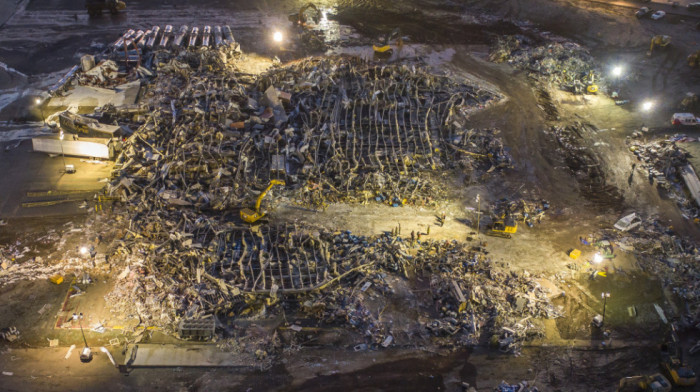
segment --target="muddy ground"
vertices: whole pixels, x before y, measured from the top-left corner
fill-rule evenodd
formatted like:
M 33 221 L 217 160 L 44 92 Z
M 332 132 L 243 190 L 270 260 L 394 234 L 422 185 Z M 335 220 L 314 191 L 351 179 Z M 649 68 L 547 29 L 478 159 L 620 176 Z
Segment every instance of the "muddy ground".
M 500 128 L 516 164 L 504 177 L 485 178 L 479 185 L 464 185 L 458 175 L 451 180 L 455 193 L 449 202 L 435 209 L 334 205 L 323 211 L 302 210 L 282 202 L 270 219 L 318 223 L 369 235 L 392 229 L 399 222 L 407 229 L 423 230 L 430 224 L 434 238 L 465 240 L 472 236 L 474 216 L 466 207 L 472 207 L 477 193 L 488 203 L 504 197 L 546 198 L 553 206 L 545 222 L 532 229 L 523 227 L 515 240 L 486 239 L 492 257 L 514 269 L 541 272 L 566 271 L 571 261 L 564 252 L 578 245 L 578 236 L 611 225 L 622 213 L 633 210 L 660 217 L 685 237 L 700 238 L 698 227 L 682 218 L 677 208 L 630 168 L 634 158 L 624 143 L 625 137 L 642 125 L 664 127 L 685 91 L 699 92 L 699 75 L 685 65 L 685 55 L 696 49 L 700 34 L 692 28 L 696 20 L 671 16 L 658 22 L 633 18 L 632 9 L 585 1 L 510 0 L 498 1 L 325 1 L 315 2 L 328 9 L 336 36 L 352 36 L 334 41 L 331 48 L 369 46 L 378 35 L 399 26 L 420 55 L 448 52 L 436 65 L 443 71 L 482 81 L 503 93 L 508 100 L 471 117 L 472 127 Z M 657 371 L 656 353 L 661 325 L 655 317 L 628 318 L 627 307 L 636 303 L 640 314 L 652 314 L 652 304 L 668 301 L 659 281 L 635 270 L 635 262 L 622 256 L 615 261 L 624 272 L 607 280 L 588 281 L 586 273 L 559 286 L 568 294 L 554 301 L 569 317 L 547 322 L 547 338 L 523 349 L 521 358 L 480 347 L 464 352 L 431 353 L 418 348 L 356 354 L 351 351 L 351 342 L 326 338 L 284 358 L 267 373 L 244 370 L 170 370 L 136 371 L 126 379 L 104 365 L 104 358 L 84 373 L 79 362 L 60 362 L 65 349 L 48 352 L 41 348 L 46 337 L 61 339 L 61 345 L 81 342 L 77 333 L 51 331 L 52 314 L 38 312 L 46 302 L 57 307 L 66 288 L 43 282 L 20 282 L 1 288 L 1 327 L 16 325 L 27 335 L 22 343 L 5 349 L 0 357 L 0 366 L 16 375 L 5 377 L 4 390 L 22 390 L 28 383 L 38 390 L 126 390 L 135 388 L 169 390 L 459 390 L 462 381 L 486 390 L 503 381 L 535 380 L 542 390 L 581 391 L 612 390 L 619 377 Z M 280 51 L 269 44 L 267 36 L 271 28 L 286 25 L 286 17 L 304 1 L 209 1 L 205 2 L 171 1 L 130 2 L 126 14 L 89 19 L 80 0 L 39 1 L 22 2 L 19 10 L 0 30 L 0 60 L 12 69 L 0 72 L 0 130 L 22 129 L 39 115 L 30 101 L 87 53 L 98 51 L 127 28 L 149 28 L 153 25 L 230 24 L 244 52 L 290 59 L 304 54 L 292 50 Z M 597 154 L 609 183 L 621 193 L 623 200 L 608 204 L 585 196 L 574 178 L 553 155 L 554 145 L 543 131 L 554 124 L 539 107 L 531 79 L 509 65 L 487 62 L 488 48 L 500 34 L 528 33 L 534 26 L 586 44 L 603 68 L 623 61 L 627 66 L 625 88 L 633 103 L 620 108 L 603 96 L 577 97 L 565 94 L 553 95 L 562 115 L 559 124 L 583 119 L 602 131 L 589 135 L 588 143 L 601 142 Z M 617 295 L 606 304 L 617 345 L 611 350 L 599 351 L 599 337 L 589 324 L 592 313 L 601 309 L 599 293 L 614 288 Z M 0 228 L 0 241 L 6 244 L 42 230 L 52 222 L 25 221 Z M 661 33 L 673 36 L 674 45 L 647 58 L 649 36 Z M 641 114 L 636 104 L 647 97 L 658 102 L 652 114 Z M 443 227 L 434 226 L 436 213 L 448 212 L 448 223 Z M 91 339 L 103 342 L 111 335 L 92 335 Z M 59 380 L 64 368 L 70 381 Z M 685 342 L 694 342 L 696 337 L 688 334 Z

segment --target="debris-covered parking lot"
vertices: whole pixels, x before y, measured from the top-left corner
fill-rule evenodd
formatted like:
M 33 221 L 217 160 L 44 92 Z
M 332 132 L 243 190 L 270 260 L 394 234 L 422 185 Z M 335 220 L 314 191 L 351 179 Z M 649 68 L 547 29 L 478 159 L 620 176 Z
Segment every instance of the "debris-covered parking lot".
M 177 369 L 180 374 L 164 388 L 211 389 L 225 385 L 256 389 L 323 390 L 331 388 L 494 390 L 616 390 L 621 377 L 662 374 L 677 385 L 663 358 L 681 357 L 675 368 L 696 365 L 698 211 L 692 153 L 698 131 L 669 127 L 672 112 L 693 110 L 693 99 L 677 93 L 677 86 L 696 94 L 698 76 L 678 56 L 692 47 L 687 36 L 647 57 L 649 27 L 631 14 L 620 20 L 636 49 L 614 56 L 585 28 L 575 34 L 540 17 L 533 23 L 477 3 L 452 8 L 428 2 L 420 6 L 425 25 L 416 24 L 416 9 L 371 3 L 319 2 L 319 13 L 296 14 L 302 4 L 269 4 L 264 12 L 244 4 L 188 14 L 189 4 L 129 5 L 125 13 L 91 19 L 71 1 L 64 5 L 76 15 L 57 22 L 95 31 L 95 41 L 34 36 L 51 25 L 43 2 L 28 2 L 5 24 L 3 120 L 5 157 L 28 153 L 62 163 L 61 178 L 77 168 L 81 181 L 11 179 L 2 187 L 16 187 L 0 227 L 0 284 L 4 293 L 1 368 L 9 384 L 31 382 L 39 389 L 55 389 L 51 374 L 69 364 L 70 389 L 90 390 L 101 379 L 114 377 L 115 388 L 154 387 L 151 366 Z M 44 40 L 55 66 L 24 63 L 10 48 Z M 388 55 L 373 54 L 372 46 L 395 27 L 401 28 Z M 660 85 L 644 76 L 665 67 L 677 73 Z M 624 13 L 581 6 L 582 26 L 590 15 Z M 81 365 L 78 351 L 90 344 L 97 359 Z M 690 27 L 671 14 L 667 34 Z M 307 28 L 288 25 L 301 16 L 310 18 Z M 625 64 L 625 75 L 611 73 L 611 65 Z M 24 25 L 36 25 L 31 35 L 18 34 Z M 202 353 L 181 360 L 180 349 Z M 388 13 L 383 24 L 375 19 L 378 9 Z M 229 21 L 222 14 L 247 16 Z M 461 43 L 457 31 L 472 39 Z M 278 29 L 282 43 L 271 40 Z

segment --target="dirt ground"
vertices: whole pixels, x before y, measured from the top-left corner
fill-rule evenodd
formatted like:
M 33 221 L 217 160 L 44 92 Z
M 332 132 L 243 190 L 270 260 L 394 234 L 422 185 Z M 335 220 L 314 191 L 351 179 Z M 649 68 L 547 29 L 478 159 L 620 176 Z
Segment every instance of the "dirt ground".
M 329 11 L 334 35 L 352 37 L 334 41 L 330 50 L 352 52 L 368 47 L 379 33 L 400 27 L 414 48 L 411 55 L 440 58 L 435 64 L 441 72 L 481 81 L 506 96 L 504 101 L 470 117 L 472 128 L 499 128 L 516 165 L 502 177 L 485 178 L 479 185 L 465 185 L 459 175 L 444 179 L 453 191 L 449 201 L 435 208 L 332 204 L 322 211 L 304 209 L 280 199 L 269 220 L 316 224 L 367 236 L 389 231 L 400 224 L 405 233 L 430 231 L 430 239 L 484 242 L 491 258 L 506 269 L 566 277 L 543 282 L 560 295 L 554 302 L 568 317 L 546 321 L 546 337 L 524 348 L 519 358 L 482 347 L 464 351 L 431 352 L 425 347 L 402 347 L 395 350 L 353 353 L 351 341 L 325 336 L 311 337 L 327 344 L 311 343 L 297 352 L 287 354 L 266 373 L 245 369 L 169 369 L 139 370 L 124 378 L 100 355 L 89 365 L 62 358 L 70 344 L 80 345 L 82 338 L 77 331 L 52 329 L 69 284 L 56 285 L 44 281 L 21 281 L 0 287 L 0 327 L 18 326 L 24 336 L 20 343 L 5 346 L 0 353 L 0 370 L 14 374 L 2 377 L 4 390 L 94 390 L 267 390 L 290 391 L 362 390 L 460 390 L 462 381 L 487 391 L 503 380 L 536 382 L 541 390 L 578 391 L 612 391 L 619 377 L 658 371 L 658 337 L 663 328 L 652 306 L 659 303 L 673 315 L 673 301 L 657 278 L 640 273 L 632 256 L 623 252 L 603 265 L 613 271 L 606 279 L 589 280 L 593 247 L 581 246 L 578 237 L 613 224 L 624 212 L 634 211 L 659 218 L 687 238 L 700 238 L 698 227 L 682 217 L 677 207 L 631 168 L 634 161 L 624 138 L 643 125 L 662 130 L 685 92 L 700 92 L 699 73 L 687 67 L 684 56 L 698 48 L 700 33 L 693 28 L 697 19 L 670 15 L 662 21 L 637 20 L 632 8 L 580 0 L 419 1 L 391 2 L 380 0 L 327 0 L 315 2 Z M 0 78 L 0 131 L 28 135 L 42 128 L 33 99 L 78 61 L 81 55 L 101 50 L 127 28 L 149 28 L 153 25 L 230 24 L 243 50 L 252 56 L 294 58 L 302 53 L 275 50 L 266 40 L 270 29 L 288 24 L 285 18 L 305 1 L 210 1 L 193 3 L 185 0 L 130 2 L 126 14 L 90 19 L 82 7 L 82 0 L 22 1 L 18 11 L 0 29 Z M 624 196 L 621 204 L 602 205 L 583 197 L 575 178 L 553 159 L 554 146 L 543 131 L 552 125 L 538 105 L 531 79 L 510 65 L 487 62 L 488 49 L 497 35 L 522 33 L 521 26 L 551 31 L 587 46 L 602 68 L 625 63 L 624 92 L 633 98 L 628 106 L 617 106 L 603 95 L 579 97 L 551 90 L 563 123 L 580 119 L 592 124 L 599 130 L 587 140 L 596 150 L 609 182 Z M 477 218 L 482 229 L 491 218 L 475 214 L 477 193 L 484 208 L 502 197 L 545 199 L 553 205 L 544 221 L 532 228 L 521 227 L 513 240 L 476 236 Z M 18 220 L 0 228 L 0 244 L 10 244 L 64 223 L 56 221 Z M 606 316 L 615 342 L 612 349 L 600 351 L 601 336 L 590 325 L 591 317 L 603 309 L 600 293 L 615 290 L 615 296 L 606 301 Z M 656 33 L 672 35 L 673 45 L 647 57 L 649 38 Z M 15 152 L 0 152 L 0 159 L 14 177 L 23 174 Z M 4 212 L 25 192 L 7 186 L 0 203 Z M 89 341 L 105 345 L 120 334 L 87 332 Z M 651 113 L 642 113 L 637 106 L 645 98 L 657 102 Z M 64 249 L 74 248 L 93 234 L 74 235 Z M 53 252 L 50 244 L 37 245 L 27 257 Z M 584 254 L 575 262 L 566 253 L 579 246 Z M 435 217 L 446 212 L 447 224 L 439 227 Z M 47 338 L 60 340 L 60 348 L 48 348 Z M 683 335 L 685 343 L 694 343 L 697 335 Z M 628 307 L 636 306 L 638 317 L 629 316 Z M 700 360 L 691 356 L 690 363 L 700 370 Z M 159 342 L 168 339 L 155 335 L 146 341 Z M 84 306 L 100 303 L 102 291 L 99 295 Z M 120 361 L 120 349 L 113 348 Z

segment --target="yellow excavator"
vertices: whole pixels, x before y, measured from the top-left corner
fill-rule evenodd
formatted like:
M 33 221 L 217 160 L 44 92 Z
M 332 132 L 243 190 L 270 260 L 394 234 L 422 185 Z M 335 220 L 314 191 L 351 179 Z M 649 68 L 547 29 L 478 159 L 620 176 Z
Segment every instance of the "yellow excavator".
M 693 67 L 698 67 L 700 64 L 700 50 L 697 51 L 689 55 L 687 59 L 688 63 L 689 66 L 695 68 Z
M 647 56 L 651 56 L 653 52 L 654 47 L 656 46 L 660 47 L 664 47 L 668 46 L 671 42 L 671 37 L 667 35 L 657 35 L 651 38 L 650 49 L 648 53 L 647 51 Z
M 403 41 L 401 37 L 401 31 L 398 27 L 390 33 L 381 38 L 379 43 L 373 45 L 373 49 L 376 55 L 392 55 L 393 50 L 390 44 L 393 39 L 396 46 L 400 51 L 403 46 Z
M 119 0 L 85 0 L 85 8 L 87 9 L 89 16 L 94 17 L 98 16 L 102 14 L 103 10 L 108 10 L 111 14 L 115 15 L 120 11 L 126 9 L 126 2 Z
M 597 93 L 599 89 L 597 84 L 595 82 L 595 75 L 592 69 L 589 73 L 588 78 L 586 81 L 586 89 L 587 93 L 592 94 L 593 94 Z
M 505 238 L 510 239 L 517 231 L 518 225 L 516 221 L 508 214 L 503 214 L 500 219 L 495 220 L 487 230 L 486 234 L 490 236 Z
M 285 181 L 272 179 L 266 189 L 258 196 L 254 209 L 245 208 L 240 211 L 240 216 L 243 221 L 249 223 L 254 223 L 262 218 L 267 214 L 264 212 L 260 212 L 261 203 L 266 194 L 276 185 L 286 186 Z
M 288 16 L 289 21 L 296 26 L 300 26 L 301 28 L 309 27 L 309 21 L 316 23 L 321 19 L 321 13 L 319 9 L 312 3 L 308 3 L 301 7 L 298 13 L 295 13 Z

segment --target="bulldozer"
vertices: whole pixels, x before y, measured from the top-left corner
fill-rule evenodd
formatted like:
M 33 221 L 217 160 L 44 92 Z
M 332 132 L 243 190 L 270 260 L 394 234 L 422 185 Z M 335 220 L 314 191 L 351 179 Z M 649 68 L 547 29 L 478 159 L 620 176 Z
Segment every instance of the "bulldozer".
M 261 192 L 257 199 L 254 208 L 255 209 L 245 208 L 240 211 L 240 216 L 243 221 L 251 224 L 256 222 L 265 216 L 267 212 L 261 212 L 260 209 L 261 203 L 263 199 L 270 190 L 276 185 L 286 186 L 285 181 L 273 179 L 269 184 L 265 190 Z
M 689 66 L 694 68 L 699 66 L 700 64 L 700 50 L 699 50 L 687 56 L 687 61 Z
M 514 218 L 508 214 L 504 214 L 498 219 L 494 220 L 492 224 L 488 228 L 486 234 L 490 236 L 511 239 L 513 234 L 517 232 L 518 225 Z
M 647 56 L 651 56 L 653 52 L 653 50 L 655 46 L 660 47 L 664 47 L 668 46 L 671 42 L 671 37 L 667 35 L 657 35 L 651 38 L 650 49 L 647 53 Z
M 373 44 L 373 50 L 376 55 L 380 55 L 389 56 L 393 53 L 393 49 L 390 44 L 393 39 L 399 51 L 403 46 L 403 41 L 401 37 L 401 31 L 398 27 L 386 35 L 380 38 L 379 42 L 377 44 Z
M 124 10 L 126 7 L 126 3 L 120 0 L 86 0 L 85 4 L 85 8 L 87 9 L 89 16 L 93 17 L 100 16 L 104 10 L 109 10 L 110 13 L 114 15 L 118 13 L 120 10 Z

